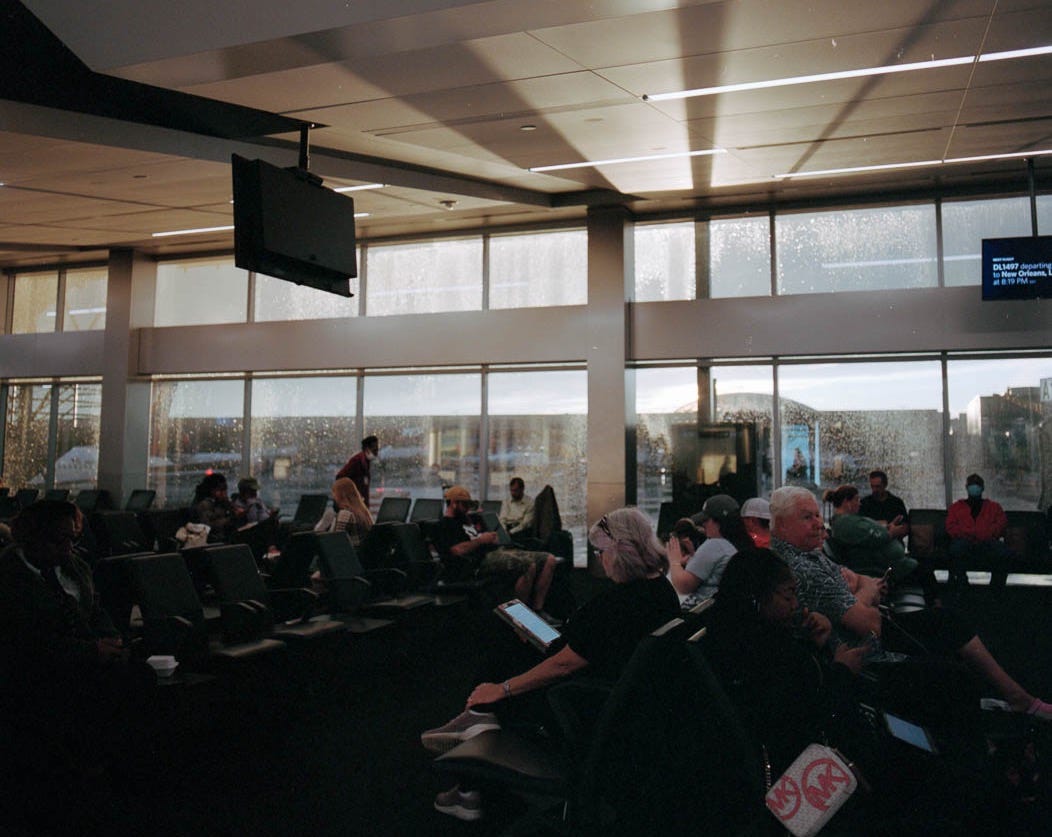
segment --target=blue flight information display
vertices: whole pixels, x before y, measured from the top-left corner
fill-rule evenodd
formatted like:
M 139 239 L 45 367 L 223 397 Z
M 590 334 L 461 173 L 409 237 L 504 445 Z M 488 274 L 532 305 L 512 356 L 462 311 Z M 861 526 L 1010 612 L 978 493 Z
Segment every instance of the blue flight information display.
M 1052 235 L 1024 237 L 986 239 L 982 240 L 982 300 L 1007 300 L 1052 298 Z

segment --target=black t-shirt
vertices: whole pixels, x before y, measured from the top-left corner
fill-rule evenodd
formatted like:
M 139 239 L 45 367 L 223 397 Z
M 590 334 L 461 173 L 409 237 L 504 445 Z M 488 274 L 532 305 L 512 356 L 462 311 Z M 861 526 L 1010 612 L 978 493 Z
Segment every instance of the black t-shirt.
M 563 632 L 568 646 L 589 663 L 588 675 L 613 680 L 619 676 L 640 641 L 648 634 L 680 614 L 679 598 L 665 576 L 652 579 L 640 579 L 618 584 L 585 603 L 568 622 Z
M 474 539 L 478 534 L 467 517 L 461 518 L 443 516 L 439 520 L 434 532 L 433 540 L 436 548 L 443 559 L 448 557 L 452 548 L 457 545 Z
M 892 494 L 888 493 L 883 501 L 878 501 L 871 495 L 862 498 L 860 506 L 860 515 L 870 519 L 891 522 L 898 516 L 902 516 L 904 522 L 908 522 L 908 512 L 904 503 L 900 498 Z

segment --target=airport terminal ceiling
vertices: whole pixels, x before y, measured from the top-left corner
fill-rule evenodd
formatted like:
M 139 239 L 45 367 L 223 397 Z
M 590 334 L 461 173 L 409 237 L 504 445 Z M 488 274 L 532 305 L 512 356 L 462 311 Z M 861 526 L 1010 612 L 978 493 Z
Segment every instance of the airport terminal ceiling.
M 354 192 L 361 240 L 579 221 L 592 206 L 623 204 L 639 217 L 697 212 L 766 211 L 770 206 L 998 191 L 1025 193 L 1032 185 L 1046 190 L 1052 182 L 1052 3 L 1029 0 L 899 0 L 883 3 L 643 0 L 357 2 L 156 2 L 152 0 L 0 0 L 4 37 L 0 98 L 0 265 L 89 260 L 117 246 L 158 254 L 231 249 L 230 156 L 232 152 L 289 166 L 297 163 L 301 125 L 310 124 L 311 169 L 333 187 L 373 187 Z M 154 234 L 189 229 L 212 231 L 159 238 Z

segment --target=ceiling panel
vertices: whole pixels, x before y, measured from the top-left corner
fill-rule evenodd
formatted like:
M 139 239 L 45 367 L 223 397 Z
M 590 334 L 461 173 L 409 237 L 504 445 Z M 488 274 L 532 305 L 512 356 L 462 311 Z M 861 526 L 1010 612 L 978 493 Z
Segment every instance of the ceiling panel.
M 525 3 L 520 0 L 371 0 L 350 4 L 234 0 L 227 4 L 146 0 L 30 0 L 66 42 L 94 66 L 107 66 L 123 77 L 324 124 L 311 133 L 312 171 L 340 181 L 383 180 L 397 186 L 355 195 L 363 238 L 583 218 L 591 202 L 620 200 L 642 215 L 743 201 L 753 205 L 847 194 L 853 189 L 905 189 L 938 183 L 985 183 L 1018 172 L 1018 161 L 810 179 L 774 180 L 779 173 L 1052 148 L 1052 57 L 1047 56 L 654 103 L 641 101 L 644 94 L 1052 44 L 1052 0 L 892 0 L 866 4 L 827 0 L 569 0 Z M 293 162 L 299 137 L 292 135 L 235 142 L 95 117 L 77 117 L 22 101 L 0 103 L 0 194 L 0 241 L 17 233 L 20 241 L 88 246 L 135 243 L 157 253 L 231 246 L 229 234 L 150 241 L 151 231 L 230 223 L 228 152 Z M 717 157 L 644 161 L 532 174 L 529 166 L 703 149 L 715 145 L 728 150 Z M 1038 177 L 1052 177 L 1052 161 L 1040 161 Z M 13 260 L 0 245 L 0 265 Z

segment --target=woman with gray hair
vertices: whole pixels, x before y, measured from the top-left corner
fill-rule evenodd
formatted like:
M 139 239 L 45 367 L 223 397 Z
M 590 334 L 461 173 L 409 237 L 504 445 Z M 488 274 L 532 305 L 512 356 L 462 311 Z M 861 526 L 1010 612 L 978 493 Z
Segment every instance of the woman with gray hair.
M 664 547 L 656 537 L 648 518 L 636 508 L 621 508 L 603 516 L 589 531 L 589 540 L 598 553 L 605 573 L 615 583 L 585 603 L 565 624 L 561 640 L 540 661 L 523 671 L 523 651 L 497 654 L 491 662 L 490 673 L 501 672 L 489 682 L 479 683 L 469 695 L 465 711 L 444 726 L 423 733 L 421 742 L 427 748 L 440 753 L 484 731 L 501 728 L 501 723 L 543 725 L 551 732 L 556 728 L 550 721 L 543 689 L 584 669 L 590 677 L 616 681 L 641 639 L 679 614 L 679 599 L 665 575 L 667 560 Z M 437 795 L 435 809 L 467 821 L 482 817 L 478 790 L 466 790 L 462 784 Z M 514 643 L 529 654 L 533 647 Z M 521 673 L 499 680 L 514 669 Z

